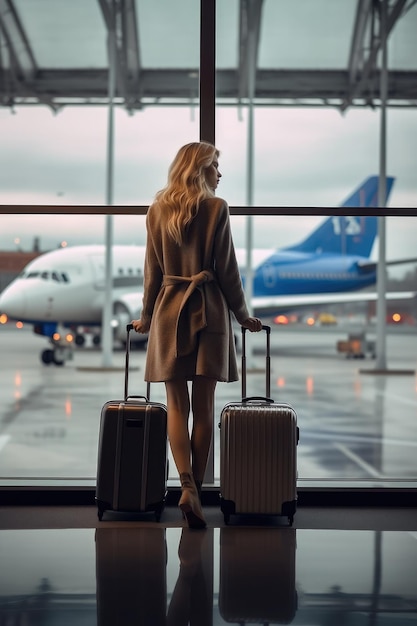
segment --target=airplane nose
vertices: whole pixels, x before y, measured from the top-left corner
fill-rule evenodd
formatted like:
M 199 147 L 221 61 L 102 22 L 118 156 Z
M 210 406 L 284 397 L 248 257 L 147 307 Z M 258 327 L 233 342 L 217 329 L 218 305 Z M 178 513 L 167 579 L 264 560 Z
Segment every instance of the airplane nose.
M 26 314 L 27 304 L 24 290 L 20 285 L 12 284 L 3 291 L 0 295 L 0 312 L 5 314 L 9 317 L 17 319 L 24 318 Z

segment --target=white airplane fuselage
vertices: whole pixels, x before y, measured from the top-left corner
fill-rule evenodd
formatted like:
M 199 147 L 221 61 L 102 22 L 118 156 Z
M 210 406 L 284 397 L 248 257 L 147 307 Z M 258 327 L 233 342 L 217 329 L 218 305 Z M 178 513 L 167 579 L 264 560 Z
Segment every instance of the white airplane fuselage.
M 78 324 L 101 324 L 106 289 L 105 278 L 105 259 L 103 246 L 77 246 L 72 248 L 60 249 L 43 255 L 31 262 L 17 279 L 6 288 L 0 297 L 0 309 L 10 317 L 25 322 L 41 322 L 56 321 L 65 325 Z M 115 306 L 126 306 L 132 314 L 139 312 L 142 297 L 144 248 L 133 246 L 114 246 L 112 250 L 112 296 Z

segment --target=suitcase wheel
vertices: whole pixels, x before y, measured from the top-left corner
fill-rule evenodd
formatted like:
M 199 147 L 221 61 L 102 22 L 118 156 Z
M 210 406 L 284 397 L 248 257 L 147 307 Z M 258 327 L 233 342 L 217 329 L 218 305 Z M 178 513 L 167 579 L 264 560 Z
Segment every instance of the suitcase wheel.
M 105 512 L 109 507 L 109 504 L 103 501 L 96 498 L 97 512 L 97 514 L 99 521 L 102 521 L 103 516 Z
M 155 510 L 155 518 L 156 522 L 160 522 L 162 514 L 162 513 L 164 509 L 165 502 L 162 502 Z

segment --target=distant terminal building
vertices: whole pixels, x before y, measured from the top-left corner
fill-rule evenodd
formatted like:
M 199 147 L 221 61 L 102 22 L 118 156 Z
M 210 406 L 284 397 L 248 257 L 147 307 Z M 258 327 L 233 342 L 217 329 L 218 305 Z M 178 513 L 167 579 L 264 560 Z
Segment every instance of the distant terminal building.
M 21 251 L 0 251 L 0 292 L 13 280 L 17 277 L 27 264 L 42 253 L 38 251 L 23 252 Z

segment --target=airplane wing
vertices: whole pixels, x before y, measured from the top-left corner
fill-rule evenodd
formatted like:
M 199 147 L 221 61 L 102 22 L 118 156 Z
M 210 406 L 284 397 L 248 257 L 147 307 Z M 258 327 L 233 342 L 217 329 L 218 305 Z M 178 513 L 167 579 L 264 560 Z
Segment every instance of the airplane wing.
M 401 258 L 403 259 L 388 260 L 384 261 L 386 266 L 402 265 L 417 263 L 417 258 Z M 361 269 L 375 271 L 378 266 L 378 262 L 370 260 L 363 260 L 358 262 L 358 265 Z
M 310 306 L 343 303 L 366 302 L 376 301 L 379 295 L 375 292 L 366 292 L 353 292 L 310 294 L 257 297 L 252 298 L 252 304 L 255 314 L 259 315 L 276 314 L 279 312 L 292 311 L 297 308 Z M 406 292 L 386 292 L 386 300 L 407 300 L 417 298 L 417 292 L 408 291 Z

